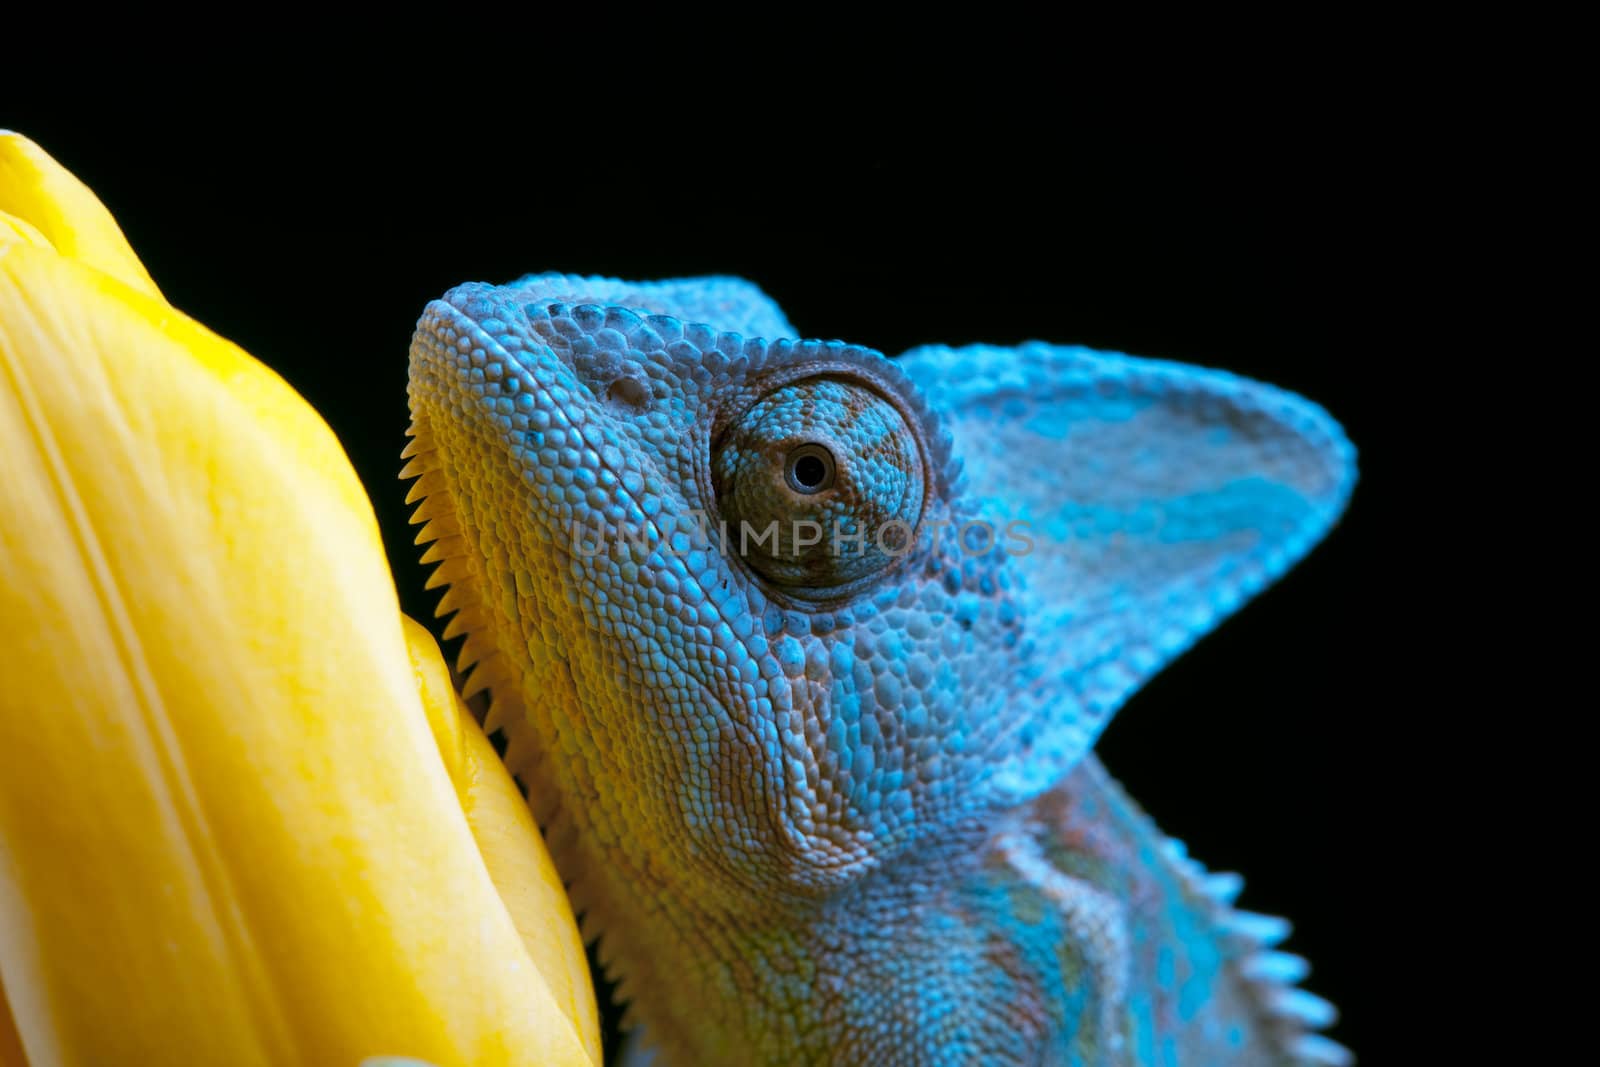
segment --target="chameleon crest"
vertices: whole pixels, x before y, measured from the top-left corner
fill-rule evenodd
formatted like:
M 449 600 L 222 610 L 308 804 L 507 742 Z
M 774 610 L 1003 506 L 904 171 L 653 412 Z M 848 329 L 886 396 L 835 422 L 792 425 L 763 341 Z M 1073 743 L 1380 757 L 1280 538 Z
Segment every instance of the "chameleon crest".
M 896 359 L 840 342 L 802 341 L 759 289 L 730 277 L 648 283 L 539 274 L 506 286 L 463 284 L 426 308 L 411 346 L 411 496 L 452 635 L 466 634 L 459 665 L 491 699 L 486 727 L 504 731 L 507 763 L 525 785 L 586 929 L 665 1064 L 827 1063 L 1234 1064 L 1345 1063 L 1345 1051 L 1313 1032 L 1333 1017 L 1326 1003 L 1294 988 L 1304 962 L 1272 950 L 1287 925 L 1232 909 L 1237 878 L 1207 874 L 1147 820 L 1102 771 L 1089 749 L 1110 716 L 1143 681 L 1304 554 L 1338 516 L 1354 482 L 1353 451 L 1329 416 L 1303 399 L 1220 372 L 1056 345 L 916 349 Z

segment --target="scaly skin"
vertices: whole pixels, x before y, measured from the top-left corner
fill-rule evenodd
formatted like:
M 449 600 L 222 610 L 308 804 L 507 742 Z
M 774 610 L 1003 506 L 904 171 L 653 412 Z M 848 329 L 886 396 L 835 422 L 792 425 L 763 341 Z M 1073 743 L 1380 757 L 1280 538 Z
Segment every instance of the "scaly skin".
M 1120 794 L 1088 751 L 1109 717 L 1138 685 L 1302 555 L 1338 516 L 1354 481 L 1353 452 L 1328 416 L 1299 398 L 1219 372 L 1059 346 L 915 350 L 895 361 L 843 343 L 791 342 L 788 322 L 757 289 L 731 278 L 648 284 L 542 275 L 502 287 L 464 284 L 426 308 L 411 348 L 412 496 L 452 623 L 471 691 L 490 690 L 489 728 L 500 728 L 590 935 L 666 1064 L 1268 1064 L 1345 1062 L 1344 1051 L 1311 1031 L 1332 1017 L 1325 1003 L 1293 988 L 1305 965 L 1271 950 L 1287 924 L 1233 910 L 1234 876 L 1207 876 Z

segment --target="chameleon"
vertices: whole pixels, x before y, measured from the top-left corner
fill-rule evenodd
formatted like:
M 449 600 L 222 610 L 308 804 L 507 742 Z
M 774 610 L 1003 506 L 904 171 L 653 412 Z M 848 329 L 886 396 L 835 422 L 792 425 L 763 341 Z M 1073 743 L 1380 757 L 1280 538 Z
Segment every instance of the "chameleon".
M 757 285 L 727 275 L 645 283 L 547 273 L 501 286 L 467 282 L 425 306 L 410 346 L 405 479 L 447 638 L 461 637 L 462 696 L 488 695 L 484 722 L 527 794 L 578 915 L 640 1038 L 626 1054 L 656 1064 L 1328 1065 L 1350 1063 L 1349 1052 L 1322 1034 L 1335 1010 L 1299 985 L 1306 961 L 1278 950 L 1289 924 L 1237 909 L 1238 875 L 1208 872 L 1149 819 L 1102 768 L 1091 748 L 1110 717 L 1143 682 L 1304 555 L 1337 520 L 1355 484 L 1355 453 L 1338 424 L 1313 402 L 1226 372 L 1066 345 L 918 347 L 895 358 L 841 341 L 803 340 Z

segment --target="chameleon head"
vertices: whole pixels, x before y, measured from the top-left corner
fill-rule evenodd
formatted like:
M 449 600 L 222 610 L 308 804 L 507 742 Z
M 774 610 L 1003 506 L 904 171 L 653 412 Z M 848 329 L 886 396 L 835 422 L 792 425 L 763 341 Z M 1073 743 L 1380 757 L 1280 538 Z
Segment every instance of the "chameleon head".
M 672 877 L 783 885 L 803 893 L 845 880 L 974 803 L 973 780 L 998 765 L 985 757 L 1011 730 L 998 710 L 1028 650 L 1010 602 L 1004 545 L 968 554 L 931 531 L 952 516 L 949 444 L 900 370 L 873 351 L 837 343 L 752 340 L 667 316 L 567 298 L 545 278 L 510 286 L 462 285 L 426 308 L 411 348 L 412 490 L 440 567 L 432 583 L 452 585 L 440 610 L 460 609 L 448 632 L 469 634 L 462 657 L 491 695 L 490 723 L 508 734 L 507 762 L 527 783 L 542 820 L 575 820 L 579 839 L 614 863 L 639 840 L 678 859 Z
M 825 891 L 896 855 L 932 856 L 982 828 L 986 814 L 1039 795 L 1081 760 L 1114 710 L 1148 677 L 1303 555 L 1340 514 L 1354 481 L 1354 453 L 1337 425 L 1314 403 L 1224 372 L 1057 345 L 918 349 L 895 360 L 843 343 L 750 339 L 793 333 L 767 298 L 734 278 L 639 284 L 544 274 L 504 287 L 464 284 L 427 307 L 411 345 L 412 499 L 446 593 L 439 612 L 458 611 L 445 633 L 468 635 L 461 662 L 478 664 L 468 688 L 490 690 L 489 726 L 505 730 L 507 763 L 525 782 L 558 856 L 568 872 L 632 864 L 623 879 L 729 903 Z

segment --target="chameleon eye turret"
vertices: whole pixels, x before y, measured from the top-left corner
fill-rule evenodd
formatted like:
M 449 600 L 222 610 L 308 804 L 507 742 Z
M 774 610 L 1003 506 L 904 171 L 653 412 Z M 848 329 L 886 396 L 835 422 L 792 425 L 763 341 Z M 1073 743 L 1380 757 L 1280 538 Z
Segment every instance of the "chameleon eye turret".
M 732 550 L 765 579 L 781 587 L 827 590 L 872 578 L 906 551 L 920 518 L 925 494 L 923 457 L 897 406 L 867 385 L 835 377 L 817 377 L 784 385 L 759 400 L 713 447 L 712 468 L 721 517 L 727 524 Z

